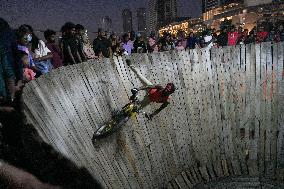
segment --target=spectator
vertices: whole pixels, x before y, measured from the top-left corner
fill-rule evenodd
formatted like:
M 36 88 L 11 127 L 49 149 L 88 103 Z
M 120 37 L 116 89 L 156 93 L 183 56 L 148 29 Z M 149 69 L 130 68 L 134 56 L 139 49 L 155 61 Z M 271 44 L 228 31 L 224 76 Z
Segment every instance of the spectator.
M 280 42 L 280 36 L 279 32 L 277 32 L 276 28 L 272 27 L 268 35 L 268 36 L 267 40 L 271 42 Z
M 24 65 L 23 66 L 23 82 L 26 83 L 30 81 L 35 79 L 36 74 L 33 70 L 29 68 L 29 58 L 27 53 L 23 51 L 18 51 L 17 56 L 19 57 L 16 59 L 20 61 L 20 64 Z
M 186 35 L 184 31 L 181 31 L 177 34 L 179 34 L 177 39 L 180 40 L 181 40 L 182 44 L 182 46 L 185 48 L 183 49 L 187 48 L 187 42 Z
M 64 65 L 70 65 L 83 62 L 79 52 L 79 48 L 77 39 L 75 35 L 76 33 L 75 27 L 76 27 L 73 23 L 69 22 L 68 22 L 62 27 L 64 35 L 62 37 L 62 44 L 64 59 Z
M 248 29 L 246 29 L 240 34 L 239 35 L 238 44 L 242 44 L 240 45 L 245 44 L 246 39 L 247 41 L 248 35 Z
M 187 40 L 187 47 L 185 48 L 194 49 L 195 48 L 198 42 L 197 38 L 194 36 L 193 32 L 190 32 L 189 36 Z
M 136 33 L 133 31 L 132 31 L 128 33 L 129 37 L 129 42 L 132 43 L 132 47 L 134 44 L 135 39 L 136 41 Z
M 170 34 L 170 41 L 172 42 L 173 46 L 174 50 L 175 48 L 175 44 L 177 44 L 178 40 L 178 39 L 174 34 Z
M 63 25 L 60 30 L 61 34 L 61 36 L 59 38 L 58 43 L 61 50 L 62 53 L 63 51 L 63 38 L 67 37 L 66 36 L 66 27 L 67 26 Z
M 171 34 L 167 33 L 164 33 L 164 35 L 161 39 L 160 41 L 161 43 L 162 49 L 160 50 L 164 51 L 167 51 L 175 49 L 174 43 L 173 42 L 171 38 Z
M 234 26 L 232 26 L 230 31 L 228 33 L 228 45 L 231 46 L 235 46 L 237 43 L 237 39 L 238 41 L 239 34 L 236 30 Z
M 34 72 L 40 74 L 40 70 L 36 67 L 34 62 L 33 59 L 32 54 L 29 49 L 28 46 L 28 45 L 32 40 L 32 35 L 30 29 L 25 25 L 21 25 L 18 29 L 16 34 L 17 38 L 17 49 L 20 51 L 24 51 L 27 55 L 28 53 L 29 60 L 29 64 L 28 68 L 32 69 Z M 20 71 L 18 72 L 18 76 L 19 80 L 23 78 L 21 78 L 23 75 L 22 64 L 18 65 L 21 67 Z M 19 63 L 22 61 L 18 60 L 15 62 Z
M 98 52 L 102 52 L 103 56 L 107 58 L 109 58 L 110 57 L 112 53 L 111 48 L 111 44 L 109 40 L 105 37 L 105 33 L 101 28 L 99 29 L 98 30 L 98 35 L 96 39 L 94 39 L 93 43 L 93 47 L 94 51 L 96 54 L 96 56 L 99 56 Z
M 112 47 L 113 55 L 116 56 L 122 56 L 122 54 L 120 50 L 120 46 L 118 44 L 113 46 Z
M 222 23 L 221 21 L 220 28 L 222 30 L 226 30 L 224 29 L 229 30 L 232 25 L 232 20 L 228 20 L 226 17 Z
M 0 18 L 0 41 L 4 48 L 5 47 L 7 49 L 7 53 L 11 53 L 9 54 L 9 58 L 11 58 L 10 62 L 12 63 L 14 62 L 13 58 L 15 51 L 16 53 L 17 47 L 16 38 L 16 34 L 10 27 L 8 23 L 4 19 Z
M 119 44 L 117 36 L 116 36 L 113 32 L 110 36 L 109 40 L 111 44 L 112 53 L 113 52 L 115 52 L 117 47 L 118 47 L 118 42 Z
M 155 36 L 155 34 L 156 33 L 152 32 L 151 31 L 150 36 L 148 40 L 147 47 L 149 53 L 156 52 L 160 51 L 159 50 Z
M 228 38 L 227 29 L 225 28 L 223 29 L 222 29 L 220 33 L 217 37 L 217 42 L 219 46 L 227 46 L 228 44 Z
M 98 50 L 95 52 L 97 59 L 102 60 L 104 58 L 103 53 L 101 50 Z
M 147 52 L 146 45 L 140 33 L 138 33 L 135 41 L 134 42 L 134 47 L 133 51 L 136 53 L 145 53 Z
M 243 28 L 240 26 L 239 26 L 237 31 L 238 33 L 237 43 L 235 44 L 239 44 L 239 43 L 241 40 L 243 36 Z
M 202 48 L 206 47 L 207 45 L 205 41 L 203 36 L 200 36 L 199 39 L 199 47 Z
M 3 131 L 8 128 L 3 124 L 8 122 L 12 124 L 16 124 L 13 119 L 10 119 L 6 114 L 14 114 L 22 104 L 18 103 L 21 99 L 21 91 L 23 87 L 22 81 L 23 73 L 23 69 L 21 65 L 16 63 L 15 57 L 11 57 L 16 53 L 16 42 L 14 38 L 9 38 L 9 35 L 12 34 L 9 26 L 7 22 L 0 18 L 0 78 L 0 123 L 3 123 L 2 127 L 0 127 Z M 3 137 L 14 138 L 12 137 L 18 134 L 15 132 L 13 136 L 9 135 L 2 135 Z M 4 149 L 0 146 L 1 151 Z M 3 38 L 6 36 L 8 38 Z M 0 143 L 1 146 L 1 140 Z
M 84 26 L 83 26 L 79 24 L 77 24 L 76 27 L 76 34 L 77 40 L 78 50 L 81 58 L 83 62 L 87 60 L 87 58 L 84 52 L 84 46 L 83 35 L 85 35 L 85 30 Z
M 268 39 L 268 35 L 269 33 L 268 32 L 264 30 L 264 26 L 260 25 L 262 26 L 259 26 L 258 31 L 256 35 L 256 43 L 259 43 L 264 42 Z
M 215 28 L 213 28 L 211 34 L 212 32 L 212 36 L 214 39 L 216 43 L 217 40 L 217 36 L 218 38 L 217 32 Z
M 0 70 L 0 113 L 3 111 L 11 111 L 14 109 L 10 107 L 5 105 L 7 101 L 8 102 L 12 102 L 15 97 L 15 76 L 11 62 L 9 62 L 9 57 L 8 59 L 9 54 L 3 45 L 0 42 L 0 59 L 1 63 Z
M 127 55 L 130 55 L 131 54 L 134 47 L 133 48 L 133 44 L 129 39 L 129 35 L 128 34 L 124 34 L 123 36 L 123 40 L 122 44 L 125 51 L 126 51 Z
M 51 63 L 52 57 L 53 57 L 51 52 L 47 47 L 45 43 L 37 37 L 33 31 L 32 27 L 28 25 L 26 25 L 29 29 L 31 32 L 31 51 L 33 54 L 33 60 L 35 64 L 35 65 L 40 72 L 41 73 L 37 73 L 37 76 L 41 75 L 39 74 L 44 74 L 50 72 L 53 67 Z
M 279 26 L 279 30 L 278 33 L 279 31 L 280 41 L 284 41 L 284 28 L 283 24 L 280 24 Z
M 83 48 L 83 53 L 84 53 L 86 58 L 88 59 L 86 60 L 93 59 L 97 58 L 90 42 L 89 39 L 87 30 L 84 30 L 86 31 L 82 34 Z
M 46 45 L 47 47 L 51 52 L 53 56 L 52 57 L 52 62 L 53 68 L 57 68 L 63 66 L 63 54 L 60 48 L 55 42 L 55 40 L 56 32 L 52 30 L 47 30 L 44 32 L 44 36 L 47 42 Z
M 214 39 L 215 40 L 213 37 L 212 32 L 211 34 L 211 30 L 207 29 L 208 30 L 204 32 L 203 35 L 204 41 L 206 46 L 210 48 L 213 47 L 214 43 Z
M 133 47 L 134 43 L 135 39 L 136 41 L 136 33 L 134 31 L 130 31 L 132 32 L 129 32 L 129 41 L 131 46 L 131 42 Z
M 244 43 L 247 44 L 254 43 L 256 38 L 256 28 L 253 28 L 249 33 L 248 37 L 245 39 Z
M 127 55 L 127 53 L 123 47 L 123 43 L 121 42 L 116 45 L 114 55 L 117 56 Z
M 184 50 L 184 48 L 182 44 L 182 40 L 180 40 L 177 42 L 176 49 L 179 50 Z
M 13 56 L 16 49 L 17 48 L 15 36 L 10 27 L 8 23 L 4 19 L 0 18 L 0 106 L 4 105 L 2 103 L 13 100 L 15 97 L 15 93 L 16 91 L 21 89 L 22 85 L 22 83 L 17 81 L 22 79 L 20 74 L 22 71 L 22 67 L 17 66 L 19 65 L 14 64 L 14 60 Z M 17 83 L 17 85 L 15 88 L 15 83 Z

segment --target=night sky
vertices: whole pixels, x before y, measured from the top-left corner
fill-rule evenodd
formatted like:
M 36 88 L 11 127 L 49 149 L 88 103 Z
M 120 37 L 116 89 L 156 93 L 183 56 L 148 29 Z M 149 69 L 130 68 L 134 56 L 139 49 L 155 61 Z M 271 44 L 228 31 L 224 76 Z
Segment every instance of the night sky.
M 70 0 L 0 0 L 0 16 L 9 22 L 10 25 L 15 28 L 24 23 L 32 25 L 35 30 L 44 30 L 48 28 L 53 29 L 58 31 L 63 24 L 67 21 L 71 21 L 76 24 L 79 23 L 85 26 L 90 31 L 97 31 L 97 28 L 100 27 L 100 19 L 104 16 L 108 16 L 112 19 L 113 25 L 113 30 L 119 33 L 122 32 L 122 9 L 129 8 L 133 11 L 133 26 L 134 30 L 137 30 L 136 15 L 136 8 L 143 7 L 147 8 L 147 0 Z M 195 17 L 201 15 L 201 0 L 177 0 L 178 4 L 178 16 L 190 16 Z

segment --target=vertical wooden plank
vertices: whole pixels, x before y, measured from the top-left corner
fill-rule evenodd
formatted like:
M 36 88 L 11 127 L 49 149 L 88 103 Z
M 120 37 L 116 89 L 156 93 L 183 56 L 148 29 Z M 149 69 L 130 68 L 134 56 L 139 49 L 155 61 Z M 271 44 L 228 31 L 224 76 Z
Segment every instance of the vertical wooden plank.
M 279 98 L 278 97 L 277 90 L 278 80 L 277 82 L 278 75 L 277 77 L 278 69 L 278 56 L 279 50 L 277 47 L 279 46 L 279 42 L 277 45 L 277 43 L 272 45 L 272 67 L 271 84 L 271 88 L 270 90 L 272 98 L 271 101 L 271 123 L 272 121 L 271 127 L 272 131 L 271 133 L 272 137 L 271 142 L 271 160 L 273 168 L 274 175 L 273 175 L 275 179 L 277 167 L 277 156 L 278 158 L 277 149 L 277 139 L 279 135 L 279 124 L 278 119 L 279 115 L 278 108 L 278 102 L 277 102 Z
M 256 104 L 254 103 L 258 102 L 257 98 L 257 92 L 259 88 L 258 86 L 256 89 L 256 47 L 253 45 L 248 45 L 247 48 L 247 66 L 249 71 L 246 72 L 250 74 L 246 77 L 249 79 L 249 92 L 250 96 L 249 101 L 251 119 L 249 122 L 249 140 L 250 138 L 249 156 L 248 163 L 249 175 L 253 176 L 257 176 L 259 174 L 258 170 L 257 157 L 258 150 L 257 146 L 257 142 L 258 142 L 257 138 L 258 133 L 256 133 L 257 126 L 256 123 L 258 123 L 257 117 L 256 114 Z
M 278 166 L 277 175 L 277 179 L 283 181 L 284 179 L 284 168 L 283 170 L 284 164 L 284 118 L 283 114 L 284 110 L 284 71 L 283 66 L 284 62 L 283 58 L 284 50 L 284 44 L 282 41 L 277 47 L 278 52 L 277 59 L 277 73 L 278 73 L 276 78 L 277 82 L 277 110 L 278 114 L 277 118 L 278 126 L 277 150 L 277 168 Z
M 272 152 L 272 144 L 274 139 L 273 135 L 275 126 L 272 121 L 271 110 L 272 112 L 272 104 L 271 104 L 273 96 L 273 89 L 272 91 L 273 85 L 273 71 L 272 52 L 273 54 L 271 43 L 267 43 L 266 58 L 266 88 L 265 113 L 266 121 L 265 123 L 267 128 L 266 131 L 266 143 L 265 150 L 266 156 L 265 154 L 266 171 L 266 175 L 270 178 L 274 178 L 275 174 L 275 167 L 272 161 L 272 159 L 274 155 Z
M 267 82 L 266 79 L 266 54 L 267 46 L 263 42 L 260 46 L 260 74 L 259 72 L 260 80 L 260 93 L 261 91 L 260 98 L 260 115 L 261 113 L 262 117 L 260 117 L 260 126 L 259 130 L 260 134 L 259 147 L 259 155 L 258 153 L 259 159 L 259 166 L 260 172 L 264 174 L 265 172 L 265 149 L 266 133 L 267 135 L 266 129 L 267 125 L 265 125 L 266 118 L 265 113 L 265 99 L 267 94 L 266 93 Z

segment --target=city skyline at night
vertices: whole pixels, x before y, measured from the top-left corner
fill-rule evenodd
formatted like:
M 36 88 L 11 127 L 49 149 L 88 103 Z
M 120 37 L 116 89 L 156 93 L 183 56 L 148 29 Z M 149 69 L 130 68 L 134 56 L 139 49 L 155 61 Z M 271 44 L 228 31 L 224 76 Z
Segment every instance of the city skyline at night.
M 147 0 L 130 0 L 126 1 L 118 0 L 113 1 L 109 0 L 101 1 L 83 0 L 79 3 L 73 0 L 60 0 L 62 1 L 54 0 L 44 1 L 26 0 L 24 1 L 10 0 L 1 2 L 0 9 L 0 16 L 9 22 L 12 27 L 15 28 L 22 24 L 29 24 L 33 26 L 35 30 L 43 30 L 50 28 L 59 31 L 61 27 L 65 22 L 69 21 L 82 24 L 89 30 L 95 32 L 100 26 L 102 17 L 108 16 L 112 21 L 112 26 L 114 31 L 119 32 L 123 32 L 122 11 L 124 9 L 130 9 L 135 15 L 138 8 L 147 8 Z M 187 16 L 196 17 L 201 15 L 201 1 L 195 0 L 188 1 L 184 0 L 178 0 L 177 10 L 178 8 L 178 16 Z M 133 16 L 133 29 L 137 31 L 137 17 Z

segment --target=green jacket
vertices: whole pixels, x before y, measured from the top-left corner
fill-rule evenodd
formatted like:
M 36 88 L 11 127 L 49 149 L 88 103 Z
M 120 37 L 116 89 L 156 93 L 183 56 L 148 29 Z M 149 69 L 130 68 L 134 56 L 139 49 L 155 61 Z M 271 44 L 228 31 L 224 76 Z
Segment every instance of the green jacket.
M 14 79 L 15 77 L 12 65 L 12 63 L 8 61 L 11 60 L 8 56 L 9 56 L 7 49 L 5 49 L 0 43 L 0 96 L 6 98 L 10 96 L 7 93 L 6 80 L 11 78 Z

